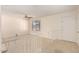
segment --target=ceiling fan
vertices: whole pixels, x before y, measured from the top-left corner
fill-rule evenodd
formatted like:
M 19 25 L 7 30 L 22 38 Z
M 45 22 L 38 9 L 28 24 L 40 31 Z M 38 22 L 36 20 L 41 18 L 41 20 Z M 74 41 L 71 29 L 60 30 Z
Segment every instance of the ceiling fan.
M 33 17 L 25 15 L 24 18 L 27 19 L 31 19 Z

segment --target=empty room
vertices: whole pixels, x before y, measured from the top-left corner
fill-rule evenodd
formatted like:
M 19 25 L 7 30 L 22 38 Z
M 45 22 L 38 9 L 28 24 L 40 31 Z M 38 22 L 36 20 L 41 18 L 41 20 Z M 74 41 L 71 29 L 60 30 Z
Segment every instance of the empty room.
M 79 53 L 79 6 L 77 5 L 1 5 L 1 40 L 2 38 L 1 42 L 1 46 L 0 51 L 3 53 Z

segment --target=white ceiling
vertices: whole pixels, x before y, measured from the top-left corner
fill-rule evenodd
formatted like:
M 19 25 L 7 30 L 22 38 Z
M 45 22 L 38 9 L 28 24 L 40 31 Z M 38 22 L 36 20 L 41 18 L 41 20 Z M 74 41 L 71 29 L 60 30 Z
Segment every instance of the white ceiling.
M 2 11 L 5 12 L 10 12 L 15 13 L 24 14 L 25 15 L 26 14 L 30 16 L 36 16 L 34 17 L 45 16 L 52 15 L 52 14 L 61 12 L 65 11 L 69 11 L 75 9 L 76 9 L 77 6 L 72 5 L 74 6 L 69 5 L 71 6 L 67 5 L 3 5 L 2 7 Z

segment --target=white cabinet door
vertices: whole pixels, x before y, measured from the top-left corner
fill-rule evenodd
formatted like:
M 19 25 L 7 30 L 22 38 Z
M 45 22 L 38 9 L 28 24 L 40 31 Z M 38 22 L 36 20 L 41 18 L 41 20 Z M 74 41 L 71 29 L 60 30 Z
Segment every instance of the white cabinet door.
M 64 16 L 62 19 L 62 39 L 71 41 L 75 41 L 76 39 L 76 21 L 75 16 Z

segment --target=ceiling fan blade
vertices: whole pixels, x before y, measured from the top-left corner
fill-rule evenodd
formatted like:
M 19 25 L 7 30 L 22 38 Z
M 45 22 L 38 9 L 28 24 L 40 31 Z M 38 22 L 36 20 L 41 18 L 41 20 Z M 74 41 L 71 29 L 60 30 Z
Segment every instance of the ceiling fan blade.
M 29 17 L 27 18 L 31 18 L 33 17 Z
M 23 17 L 26 18 L 28 18 L 28 16 Z
M 27 16 L 26 14 L 24 18 L 33 18 L 28 16 Z

